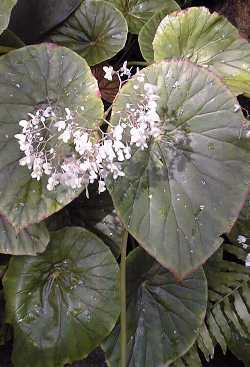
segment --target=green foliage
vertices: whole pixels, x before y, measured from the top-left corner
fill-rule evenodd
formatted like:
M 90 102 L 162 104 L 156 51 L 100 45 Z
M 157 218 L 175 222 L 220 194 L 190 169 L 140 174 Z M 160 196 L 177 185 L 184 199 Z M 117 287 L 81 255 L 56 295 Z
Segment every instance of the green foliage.
M 143 25 L 153 16 L 155 12 L 163 9 L 167 6 L 173 5 L 176 2 L 172 0 L 107 0 L 116 6 L 124 15 L 128 23 L 128 28 L 131 33 L 138 34 Z
M 178 283 L 170 273 L 163 268 L 139 247 L 129 254 L 127 261 L 127 341 L 128 367 L 134 366 L 141 367 L 169 366 L 170 363 L 188 350 L 195 340 L 200 326 L 204 319 L 207 302 L 207 283 L 202 269 L 187 277 L 182 283 Z M 119 338 L 120 328 L 119 322 L 103 346 L 105 351 L 107 360 L 112 367 L 120 366 L 120 351 Z
M 178 61 L 170 61 L 155 64 L 144 69 L 142 73 L 145 77 L 145 82 L 158 86 L 159 104 L 158 112 L 162 122 L 163 132 L 159 139 L 151 142 L 148 148 L 143 151 L 136 149 L 131 159 L 122 165 L 126 176 L 110 182 L 109 189 L 117 212 L 130 232 L 138 241 L 140 245 L 168 269 L 181 278 L 198 267 L 218 249 L 222 242 L 220 235 L 226 232 L 236 218 L 244 200 L 249 180 L 249 151 L 244 149 L 246 138 L 238 139 L 244 115 L 234 107 L 239 105 L 234 97 L 212 73 L 188 62 Z M 136 76 L 129 81 L 115 100 L 111 120 L 112 124 L 117 124 L 122 116 L 130 113 L 126 106 L 136 107 L 142 103 L 143 87 Z M 232 175 L 237 166 L 238 175 Z
M 29 113 L 34 113 L 41 106 L 50 104 L 63 111 L 65 107 L 77 111 L 79 120 L 82 125 L 87 127 L 96 126 L 102 117 L 103 109 L 101 99 L 97 96 L 98 86 L 86 62 L 80 56 L 65 48 L 44 44 L 42 45 L 24 47 L 19 50 L 13 51 L 1 58 L 0 69 L 0 96 L 1 100 L 0 111 L 1 120 L 0 125 L 1 132 L 0 143 L 0 212 L 7 218 L 17 231 L 33 223 L 37 223 L 60 209 L 77 197 L 80 192 L 60 188 L 55 192 L 49 192 L 46 188 L 46 180 L 36 181 L 31 178 L 29 169 L 19 166 L 19 161 L 22 155 L 14 135 L 21 132 L 18 120 L 27 118 Z M 84 104 L 84 112 L 78 108 Z M 11 113 L 8 111 L 11 105 Z
M 110 58 L 123 48 L 125 44 L 128 30 L 126 21 L 121 13 L 114 7 L 110 4 L 104 1 L 94 0 L 85 0 L 72 16 L 69 17 L 65 23 L 54 31 L 50 37 L 51 40 L 56 43 L 69 48 L 75 51 L 80 55 L 85 58 L 89 65 L 94 65 Z
M 0 216 L 0 253 L 6 254 L 19 255 L 34 255 L 44 252 L 49 242 L 49 234 L 45 224 L 41 223 L 32 225 L 24 229 L 17 234 L 12 226 L 6 221 L 4 217 Z
M 194 62 L 205 66 L 218 74 L 236 95 L 244 94 L 250 98 L 250 46 L 248 42 L 240 37 L 238 30 L 225 18 L 215 13 L 211 13 L 205 8 L 195 8 L 195 7 L 165 17 L 160 24 L 157 30 L 153 43 L 155 61 L 172 58 L 186 58 Z
M 153 42 L 155 35 L 157 29 L 161 21 L 166 15 L 171 13 L 180 9 L 179 5 L 174 1 L 172 1 L 166 4 L 168 5 L 162 10 L 155 13 L 145 24 L 141 29 L 139 33 L 138 40 L 140 48 L 142 55 L 146 61 L 150 62 L 154 62 L 154 57 Z
M 7 305 L 7 322 L 14 326 L 15 338 L 13 356 L 12 356 L 15 366 L 38 367 L 59 367 L 84 357 L 97 346 L 112 330 L 119 314 L 118 286 L 117 282 L 118 266 L 112 254 L 102 241 L 90 232 L 81 228 L 73 227 L 63 229 L 52 234 L 49 246 L 45 253 L 37 257 L 29 257 L 25 256 L 12 258 L 7 272 L 4 277 L 4 288 Z
M 194 348 L 189 353 L 194 359 L 192 366 L 188 361 L 188 354 L 174 364 L 173 367 L 185 367 L 183 366 L 202 367 L 201 360 L 197 358 L 197 349 L 199 349 L 208 361 L 214 357 L 215 347 L 218 343 L 225 354 L 228 348 L 244 362 L 247 367 L 249 362 L 250 325 L 250 270 L 245 267 L 242 263 L 243 253 L 247 254 L 244 250 L 234 245 L 228 244 L 224 246 L 224 256 L 233 255 L 232 260 L 224 260 L 220 255 L 216 258 L 209 261 L 205 269 L 208 283 L 208 305 L 206 318 L 200 330 L 199 335 Z
M 12 9 L 16 5 L 17 1 L 18 0 L 1 0 L 0 5 L 0 34 L 7 28 L 9 21 Z
M 0 345 L 3 351 L 7 343 L 13 345 L 12 362 L 14 367 L 62 367 L 85 357 L 98 346 L 103 346 L 109 367 L 202 367 L 201 354 L 208 361 L 214 357 L 215 347 L 219 345 L 224 353 L 229 350 L 248 367 L 250 363 L 250 271 L 246 264 L 250 242 L 249 200 L 250 168 L 250 126 L 235 96 L 242 93 L 250 97 L 250 45 L 227 19 L 203 7 L 181 10 L 175 0 L 19 0 L 7 28 L 15 0 L 0 0 L 0 56 L 0 104 Z M 45 175 L 32 173 L 27 166 L 35 171 L 35 161 Z M 138 72 L 129 65 L 144 66 L 148 63 L 153 64 Z M 23 44 L 48 41 L 52 42 L 29 46 Z M 223 237 L 232 242 L 222 245 Z M 90 185 L 98 179 L 100 186 Z M 192 2 L 178 1 L 185 6 Z M 141 59 L 134 61 L 135 53 Z M 17 140 L 25 139 L 22 146 Z

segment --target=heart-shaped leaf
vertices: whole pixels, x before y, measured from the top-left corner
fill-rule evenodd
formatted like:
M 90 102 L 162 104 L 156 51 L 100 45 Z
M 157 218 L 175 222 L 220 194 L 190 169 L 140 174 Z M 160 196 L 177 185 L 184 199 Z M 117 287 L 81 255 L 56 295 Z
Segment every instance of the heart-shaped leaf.
M 128 367 L 142 367 L 169 366 L 169 364 L 182 355 L 191 347 L 198 335 L 198 331 L 205 317 L 207 302 L 207 285 L 205 276 L 202 269 L 194 273 L 185 279 L 182 283 L 178 283 L 168 271 L 163 268 L 139 247 L 128 256 L 127 263 L 127 342 Z M 120 347 L 119 343 L 120 325 L 118 324 L 103 345 L 109 364 L 113 367 L 119 366 L 120 356 Z
M 72 49 L 85 58 L 90 65 L 94 65 L 112 57 L 124 47 L 127 37 L 128 30 L 126 21 L 122 14 L 113 6 L 105 1 L 93 0 L 85 0 L 72 16 L 68 18 L 65 23 L 54 31 L 50 38 L 54 42 Z
M 7 322 L 13 324 L 15 333 L 13 354 L 12 358 L 16 367 L 60 367 L 79 359 L 83 358 L 101 342 L 112 330 L 119 314 L 119 302 L 117 282 L 119 268 L 112 254 L 102 241 L 90 232 L 73 226 L 53 233 L 49 246 L 45 253 L 36 257 L 19 257 L 12 258 L 7 272 L 4 277 L 4 288 L 6 300 Z
M 11 12 L 14 6 L 16 5 L 17 1 L 18 0 L 1 0 L 0 5 L 0 34 L 7 28 L 9 23 Z
M 61 23 L 81 4 L 82 0 L 22 0 L 18 0 L 17 4 L 13 10 L 9 27 L 27 44 L 39 42 L 42 36 Z
M 115 101 L 111 121 L 113 125 L 131 115 L 130 109 L 139 111 L 145 100 L 145 84 L 149 83 L 157 87 L 158 103 L 157 111 L 160 118 L 161 136 L 148 142 L 148 148 L 143 151 L 139 148 L 135 149 L 130 160 L 123 162 L 122 168 L 126 175 L 108 183 L 110 192 L 117 212 L 130 232 L 146 250 L 164 266 L 173 272 L 179 277 L 183 277 L 206 261 L 222 243 L 220 236 L 231 228 L 244 201 L 250 180 L 250 159 L 248 141 L 244 133 L 239 139 L 244 118 L 236 99 L 217 77 L 205 69 L 186 61 L 169 61 L 151 65 L 132 78 L 122 89 Z M 143 74 L 145 82 L 140 82 Z
M 203 7 L 199 8 L 194 7 L 166 16 L 161 22 L 157 30 L 153 43 L 155 61 L 172 58 L 187 58 L 196 63 L 207 66 L 221 76 L 225 82 L 235 94 L 244 94 L 250 97 L 250 45 L 245 39 L 241 38 L 237 29 L 224 17 L 215 13 L 210 14 L 209 10 Z
M 153 16 L 155 12 L 163 9 L 170 4 L 174 2 L 171 0 L 107 0 L 116 6 L 124 15 L 128 23 L 129 32 L 133 33 L 138 34 L 143 25 Z
M 29 169 L 19 166 L 19 160 L 23 155 L 14 136 L 21 131 L 18 122 L 23 119 L 27 119 L 27 113 L 33 113 L 42 106 L 50 105 L 62 111 L 68 107 L 77 114 L 79 121 L 83 126 L 94 127 L 103 114 L 103 107 L 101 99 L 96 95 L 99 93 L 97 84 L 86 62 L 79 56 L 70 50 L 49 44 L 29 46 L 9 53 L 1 58 L 0 71 L 0 97 L 1 101 L 0 110 L 1 119 L 0 126 L 1 133 L 0 140 L 0 212 L 9 220 L 17 231 L 33 223 L 37 223 L 46 217 L 57 211 L 78 196 L 79 192 L 59 187 L 56 191 L 50 192 L 46 189 L 47 179 L 43 179 L 39 182 L 31 178 Z M 84 110 L 78 108 L 84 104 Z
M 49 234 L 46 225 L 43 223 L 35 224 L 28 227 L 17 234 L 16 235 L 15 229 L 3 218 L 5 217 L 0 216 L 0 253 L 6 254 L 19 255 L 34 255 L 44 252 L 49 242 Z
M 161 11 L 155 13 L 140 30 L 138 39 L 139 43 L 140 49 L 145 60 L 149 62 L 153 62 L 154 60 L 153 39 L 154 41 L 155 34 L 158 27 L 163 18 L 168 14 L 175 11 L 180 10 L 180 8 L 178 4 L 173 0 L 166 4 L 168 5 Z

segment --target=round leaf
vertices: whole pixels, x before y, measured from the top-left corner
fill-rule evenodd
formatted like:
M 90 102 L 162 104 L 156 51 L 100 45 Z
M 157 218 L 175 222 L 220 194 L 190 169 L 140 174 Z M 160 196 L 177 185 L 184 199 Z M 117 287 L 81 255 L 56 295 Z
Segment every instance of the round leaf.
M 217 77 L 205 69 L 186 61 L 170 61 L 152 65 L 144 69 L 139 75 L 144 74 L 146 82 L 158 86 L 158 113 L 161 120 L 162 135 L 157 139 L 149 142 L 149 147 L 143 151 L 138 148 L 133 152 L 131 159 L 123 163 L 124 176 L 115 181 L 109 180 L 109 189 L 117 212 L 130 232 L 146 250 L 164 266 L 179 277 L 183 277 L 206 261 L 222 243 L 220 236 L 231 228 L 244 201 L 250 180 L 250 156 L 247 147 L 248 140 L 244 135 L 239 139 L 244 118 L 236 99 Z M 123 88 L 115 101 L 111 121 L 115 125 L 130 113 L 130 108 L 137 109 L 144 101 L 144 86 L 137 74 Z
M 54 42 L 72 49 L 85 58 L 90 65 L 94 65 L 110 58 L 117 54 L 125 45 L 128 30 L 126 21 L 122 14 L 114 7 L 110 4 L 104 1 L 94 0 L 85 0 L 72 16 L 61 26 L 55 30 L 50 39 Z
M 125 0 L 127 1 L 121 0 L 107 0 L 112 3 L 122 12 L 126 19 L 128 23 L 129 32 L 133 33 L 138 34 L 143 25 L 153 16 L 155 12 L 165 8 L 169 3 L 171 4 L 174 2 L 171 0 Z
M 117 285 L 118 266 L 110 251 L 101 240 L 90 232 L 76 227 L 62 229 L 53 233 L 49 246 L 45 253 L 37 257 L 26 257 L 12 258 L 7 272 L 4 278 L 4 286 L 6 301 L 7 321 L 13 324 L 15 335 L 12 359 L 16 367 L 59 367 L 85 357 L 92 350 L 110 333 L 117 319 L 119 312 L 119 301 Z
M 9 28 L 15 32 L 25 43 L 35 43 L 41 40 L 41 37 L 62 22 L 81 4 L 82 0 L 22 0 L 18 0 L 17 4 L 14 9 L 11 16 Z
M 14 6 L 16 5 L 17 1 L 18 0 L 1 0 L 0 5 L 0 34 L 7 28 L 9 23 L 11 12 Z
M 164 9 L 154 14 L 141 29 L 138 38 L 140 49 L 145 60 L 149 62 L 153 62 L 154 60 L 154 56 L 153 45 L 152 45 L 155 35 L 157 29 L 160 23 L 165 16 L 170 13 L 180 9 L 179 5 L 173 0 L 171 0 Z
M 43 223 L 33 225 L 27 228 L 16 234 L 15 229 L 3 218 L 5 217 L 0 216 L 0 253 L 6 254 L 19 255 L 35 255 L 43 252 L 46 248 L 48 244 L 49 240 L 49 234 L 45 224 Z
M 0 110 L 1 119 L 0 124 L 1 133 L 0 140 L 0 211 L 18 231 L 30 224 L 36 223 L 60 209 L 75 198 L 79 193 L 62 187 L 52 193 L 46 190 L 47 179 L 43 179 L 39 182 L 31 178 L 29 169 L 19 166 L 19 159 L 23 156 L 17 141 L 13 136 L 21 131 L 18 122 L 23 119 L 27 119 L 27 113 L 32 113 L 42 105 L 51 104 L 62 110 L 67 107 L 78 114 L 79 122 L 85 126 L 94 127 L 103 114 L 103 106 L 101 100 L 97 95 L 99 91 L 95 80 L 86 62 L 79 56 L 70 50 L 48 44 L 29 46 L 9 53 L 1 58 L 0 71 L 0 97 L 1 101 Z M 84 112 L 78 108 L 84 104 Z
M 207 302 L 207 285 L 205 276 L 203 270 L 200 270 L 187 277 L 182 283 L 178 283 L 169 272 L 164 269 L 141 249 L 138 248 L 129 255 L 127 262 L 127 290 L 128 294 L 127 303 L 127 343 L 128 367 L 142 367 L 169 366 L 169 364 L 182 355 L 191 347 L 198 335 L 198 331 L 205 317 Z M 120 344 L 119 340 L 120 330 L 120 326 L 118 323 L 112 333 L 105 342 L 103 347 L 110 366 L 115 367 L 119 367 L 120 357 Z
M 172 58 L 187 58 L 196 63 L 207 66 L 221 76 L 234 93 L 250 96 L 250 44 L 245 40 L 240 38 L 238 30 L 224 17 L 215 13 L 210 14 L 209 10 L 203 7 L 199 8 L 194 7 L 165 17 L 160 24 L 157 30 L 153 43 L 155 61 Z

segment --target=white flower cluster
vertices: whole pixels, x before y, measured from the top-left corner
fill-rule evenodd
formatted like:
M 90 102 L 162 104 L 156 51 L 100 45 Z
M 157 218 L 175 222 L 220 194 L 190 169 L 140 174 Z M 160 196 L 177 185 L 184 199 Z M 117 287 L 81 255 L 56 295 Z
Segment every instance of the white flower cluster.
M 28 167 L 31 171 L 31 177 L 40 180 L 44 175 L 48 177 L 47 189 L 52 192 L 59 184 L 74 189 L 85 187 L 88 197 L 88 185 L 98 179 L 99 184 L 99 193 L 106 191 L 105 180 L 110 174 L 115 181 L 119 176 L 125 176 L 120 162 L 130 159 L 133 145 L 142 150 L 148 147 L 148 143 L 151 138 L 157 138 L 161 133 L 159 116 L 157 112 L 157 86 L 147 83 L 143 83 L 144 92 L 142 102 L 136 105 L 127 104 L 125 111 L 116 126 L 111 126 L 106 133 L 99 129 L 93 129 L 83 128 L 77 121 L 77 115 L 67 108 L 61 113 L 48 106 L 39 109 L 34 114 L 28 113 L 29 119 L 20 121 L 19 124 L 22 128 L 22 133 L 15 135 L 25 156 L 20 161 L 20 165 Z M 144 77 L 140 75 L 139 82 L 144 82 Z M 84 105 L 79 108 L 84 112 Z

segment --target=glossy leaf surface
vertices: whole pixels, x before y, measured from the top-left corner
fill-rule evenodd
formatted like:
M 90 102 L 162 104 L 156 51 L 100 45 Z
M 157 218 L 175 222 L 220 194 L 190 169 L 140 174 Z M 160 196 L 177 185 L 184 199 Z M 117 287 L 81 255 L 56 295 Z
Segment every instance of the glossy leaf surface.
M 10 29 L 16 33 L 25 43 L 30 44 L 39 42 L 42 36 L 61 23 L 70 16 L 71 13 L 81 4 L 82 0 L 18 0 L 17 4 L 13 10 L 10 22 Z
M 160 10 L 164 8 L 169 4 L 174 2 L 171 0 L 107 0 L 116 6 L 124 15 L 128 23 L 129 32 L 133 33 L 138 34 L 143 25 L 152 17 L 155 12 Z
M 14 6 L 16 5 L 17 1 L 18 0 L 1 0 L 0 5 L 0 34 L 7 28 L 9 23 L 11 12 Z
M 55 30 L 50 39 L 54 42 L 69 48 L 75 51 L 87 60 L 87 61 L 91 66 L 111 58 L 124 47 L 126 41 L 128 29 L 126 21 L 122 14 L 113 6 L 105 1 L 93 0 L 85 0 L 72 16 L 61 26 Z
M 172 58 L 187 58 L 196 63 L 206 66 L 223 78 L 225 82 L 235 94 L 244 94 L 250 97 L 250 45 L 245 39 L 241 38 L 237 29 L 224 17 L 215 13 L 210 13 L 208 9 L 194 7 L 165 17 L 160 24 L 157 30 L 153 43 L 155 61 Z
M 167 6 L 162 10 L 155 13 L 140 30 L 138 40 L 139 41 L 140 49 L 145 60 L 149 62 L 153 62 L 154 61 L 154 57 L 153 42 L 157 28 L 162 20 L 166 15 L 171 13 L 180 9 L 179 5 L 173 0 L 166 4 Z
M 35 224 L 28 227 L 17 234 L 16 233 L 14 228 L 2 217 L 0 217 L 0 253 L 6 254 L 17 255 L 34 255 L 44 252 L 49 242 L 49 234 L 45 224 L 43 223 Z
M 203 270 L 200 270 L 187 277 L 182 283 L 178 283 L 168 271 L 163 268 L 141 249 L 138 248 L 129 255 L 127 262 L 127 341 L 128 367 L 142 367 L 169 366 L 169 364 L 188 350 L 196 339 L 199 328 L 204 319 L 206 310 L 207 300 L 207 285 L 205 276 Z M 120 327 L 118 323 L 111 335 L 103 345 L 109 365 L 115 367 L 119 367 L 120 349 L 119 341 Z
M 4 278 L 4 288 L 7 305 L 7 321 L 14 326 L 14 348 L 12 358 L 16 367 L 59 367 L 85 357 L 110 333 L 117 319 L 119 313 L 118 282 L 118 265 L 110 251 L 99 238 L 84 229 L 74 227 L 63 229 L 53 233 L 49 246 L 45 253 L 36 257 L 13 257 Z
M 198 267 L 208 259 L 222 243 L 221 235 L 229 230 L 236 219 L 247 192 L 250 179 L 248 140 L 244 135 L 239 139 L 244 119 L 237 101 L 228 89 L 210 72 L 196 65 L 183 61 L 169 61 L 150 66 L 142 71 L 145 77 L 145 82 L 158 86 L 158 113 L 160 117 L 162 133 L 160 137 L 149 142 L 149 147 L 143 151 L 138 148 L 134 150 L 131 159 L 123 163 L 124 177 L 109 182 L 109 189 L 117 212 L 130 232 L 146 250 L 163 265 L 179 277 L 183 277 Z M 136 76 L 123 87 L 115 102 L 111 122 L 115 125 L 130 112 L 130 108 L 137 108 L 143 102 L 144 86 Z
M 1 100 L 0 111 L 1 118 L 0 125 L 1 132 L 0 143 L 0 212 L 10 221 L 17 231 L 29 225 L 40 221 L 60 209 L 80 194 L 74 191 L 60 187 L 56 191 L 50 192 L 46 189 L 47 178 L 37 181 L 31 178 L 30 171 L 25 167 L 19 166 L 19 161 L 23 156 L 14 135 L 21 132 L 18 122 L 23 119 L 27 119 L 29 113 L 33 113 L 39 108 L 50 105 L 62 111 L 66 108 L 76 112 L 81 125 L 91 127 L 96 126 L 103 113 L 103 106 L 101 100 L 97 95 L 98 91 L 97 84 L 86 62 L 79 56 L 70 50 L 49 44 L 29 46 L 9 53 L 1 58 L 0 71 L 0 96 Z M 84 111 L 78 108 L 84 104 Z

